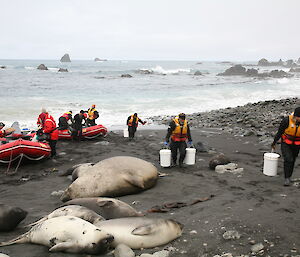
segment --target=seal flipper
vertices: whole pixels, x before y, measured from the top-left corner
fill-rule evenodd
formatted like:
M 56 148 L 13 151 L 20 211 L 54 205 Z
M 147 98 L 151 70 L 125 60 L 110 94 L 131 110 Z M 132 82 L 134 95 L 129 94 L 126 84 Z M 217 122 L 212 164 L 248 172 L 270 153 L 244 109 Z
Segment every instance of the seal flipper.
M 155 233 L 157 230 L 157 226 L 156 226 L 152 224 L 153 225 L 147 225 L 138 227 L 134 229 L 131 233 L 131 234 L 136 235 L 141 235 L 139 236 L 145 235 L 149 235 Z
M 144 181 L 142 176 L 134 175 L 124 175 L 124 180 L 128 182 L 130 184 L 139 188 L 143 189 L 145 188 Z
M 61 242 L 53 246 L 48 250 L 51 252 L 63 252 L 74 253 L 78 253 L 78 248 L 74 242 Z
M 0 244 L 0 248 L 2 246 L 7 246 L 9 245 L 22 243 L 26 243 L 30 242 L 29 237 L 28 237 L 30 233 L 30 231 L 27 232 L 19 236 L 18 237 L 5 242 L 1 242 Z

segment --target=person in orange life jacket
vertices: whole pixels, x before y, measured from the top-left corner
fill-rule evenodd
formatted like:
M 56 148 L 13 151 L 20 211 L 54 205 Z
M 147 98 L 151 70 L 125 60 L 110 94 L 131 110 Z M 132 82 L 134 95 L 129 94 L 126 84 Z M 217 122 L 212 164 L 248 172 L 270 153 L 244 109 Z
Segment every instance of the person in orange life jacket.
M 70 111 L 65 113 L 59 118 L 58 128 L 59 127 L 58 129 L 60 130 L 64 130 L 69 129 L 69 126 L 68 121 L 71 121 L 73 124 L 72 111 Z
M 99 114 L 97 110 L 96 109 L 96 105 L 92 104 L 94 105 L 90 106 L 92 107 L 88 109 L 88 117 L 86 121 L 87 126 L 95 126 L 96 124 L 95 120 L 99 117 Z
M 87 115 L 82 109 L 79 113 L 74 116 L 73 130 L 72 133 L 72 140 L 80 141 L 82 137 L 82 122 L 83 120 L 86 121 Z
M 168 130 L 166 137 L 166 141 L 163 143 L 167 146 L 169 143 L 169 139 L 171 136 L 171 141 L 170 145 L 172 160 L 172 165 L 175 166 L 177 162 L 177 155 L 178 149 L 180 154 L 179 159 L 179 166 L 181 167 L 183 166 L 183 162 L 186 154 L 186 149 L 187 147 L 186 140 L 188 140 L 189 145 L 192 146 L 192 140 L 189 126 L 184 113 L 180 113 L 179 116 L 172 120 L 169 125 Z
M 44 123 L 46 116 L 47 112 L 45 108 L 42 108 L 42 112 L 41 113 L 38 117 L 37 124 L 39 129 L 43 128 Z
M 49 143 L 51 150 L 51 157 L 55 156 L 56 154 L 56 145 L 58 138 L 58 132 L 54 118 L 48 113 L 46 113 L 46 116 L 44 122 L 43 129 L 43 133 L 47 134 L 49 135 L 47 140 Z
M 5 125 L 3 122 L 0 122 L 0 138 L 5 137 L 7 135 L 5 130 L 2 129 L 6 126 Z
M 274 151 L 276 146 L 277 141 L 281 138 L 281 149 L 284 160 L 284 175 L 285 177 L 284 186 L 289 186 L 291 183 L 291 177 L 293 173 L 295 162 L 300 150 L 300 107 L 297 107 L 292 114 L 288 116 L 283 118 L 279 127 L 277 133 L 274 138 L 274 140 L 271 146 Z
M 129 138 L 131 141 L 134 137 L 134 135 L 137 129 L 139 121 L 142 125 L 145 125 L 146 123 L 146 121 L 142 121 L 137 115 L 137 113 L 133 113 L 135 114 L 129 116 L 127 120 L 128 130 L 129 134 Z

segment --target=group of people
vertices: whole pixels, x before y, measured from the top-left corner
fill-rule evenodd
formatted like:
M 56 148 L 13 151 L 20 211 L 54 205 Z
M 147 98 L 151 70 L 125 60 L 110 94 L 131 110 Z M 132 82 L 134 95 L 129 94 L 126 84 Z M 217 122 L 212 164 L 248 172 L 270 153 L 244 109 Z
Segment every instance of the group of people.
M 54 118 L 44 109 L 42 109 L 42 113 L 39 115 L 37 123 L 39 128 L 40 133 L 47 136 L 46 139 L 48 141 L 51 148 L 51 156 L 56 156 L 56 145 L 58 138 L 58 130 L 62 130 L 69 129 L 74 140 L 80 140 L 82 135 L 82 130 L 83 124 L 90 126 L 96 125 L 95 120 L 100 116 L 94 104 L 86 111 L 82 110 L 72 118 L 72 111 L 64 113 L 59 119 L 59 124 L 58 129 Z M 281 150 L 284 160 L 284 175 L 285 179 L 284 183 L 285 187 L 290 185 L 296 159 L 299 153 L 300 147 L 300 107 L 297 107 L 292 114 L 283 118 L 274 139 L 271 147 L 274 151 L 277 143 L 281 138 Z M 179 151 L 179 167 L 182 167 L 186 152 L 187 142 L 189 146 L 193 146 L 189 124 L 184 113 L 180 113 L 177 117 L 171 120 L 167 132 L 164 144 L 171 148 L 172 166 L 177 166 L 177 156 Z M 138 117 L 137 112 L 127 118 L 127 123 L 129 135 L 129 140 L 133 139 L 139 123 L 143 125 L 147 123 Z M 11 131 L 2 129 L 6 125 L 0 121 L 0 137 L 4 137 L 13 131 Z
M 72 111 L 67 112 L 60 116 L 59 119 L 58 128 L 55 121 L 53 117 L 49 114 L 45 108 L 43 108 L 41 113 L 38 117 L 37 123 L 38 127 L 38 136 L 42 137 L 43 136 L 47 136 L 42 139 L 48 140 L 51 149 L 51 155 L 52 157 L 56 155 L 56 145 L 58 138 L 58 130 L 69 130 L 70 133 L 73 140 L 80 141 L 82 136 L 82 129 L 83 125 L 92 126 L 97 125 L 95 120 L 99 117 L 99 113 L 96 109 L 96 105 L 92 105 L 87 111 L 82 110 L 77 114 L 73 118 Z

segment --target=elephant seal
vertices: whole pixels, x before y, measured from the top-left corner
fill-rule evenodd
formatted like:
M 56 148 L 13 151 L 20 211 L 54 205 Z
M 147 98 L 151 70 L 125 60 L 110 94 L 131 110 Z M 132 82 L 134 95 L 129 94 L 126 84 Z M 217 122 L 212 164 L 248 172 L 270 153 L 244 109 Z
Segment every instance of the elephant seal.
M 148 248 L 152 248 L 158 246 L 163 245 L 179 237 L 182 233 L 183 225 L 173 220 L 169 219 L 156 219 L 141 217 L 130 217 L 128 218 L 124 218 L 107 220 L 102 222 L 97 225 L 99 228 L 104 230 L 108 233 L 114 236 L 114 240 L 111 246 L 115 247 L 120 244 L 124 244 L 128 246 L 133 249 Z
M 4 204 L 0 204 L 0 231 L 10 231 L 16 228 L 19 223 L 27 216 L 27 212 L 24 210 L 18 207 L 12 207 Z
M 5 246 L 17 243 L 31 243 L 44 245 L 50 247 L 49 251 L 52 252 L 84 253 L 93 254 L 98 254 L 106 252 L 113 240 L 113 236 L 104 231 L 92 224 L 79 218 L 72 216 L 59 216 L 45 221 L 32 227 L 30 231 L 18 237 L 7 242 L 0 243 L 0 246 Z
M 143 216 L 143 214 L 142 213 L 137 211 L 132 207 L 126 203 L 114 198 L 94 197 L 90 197 L 92 198 L 79 198 L 68 201 L 61 206 L 71 205 L 76 204 L 74 205 L 79 205 L 83 206 L 92 210 L 103 217 L 105 219 L 112 219 L 126 217 L 130 217 Z
M 158 172 L 155 166 L 148 162 L 138 158 L 125 156 L 117 156 L 100 161 L 88 169 L 82 174 L 66 189 L 61 197 L 61 201 L 67 201 L 71 199 L 77 198 L 101 196 L 106 196 L 110 197 L 119 196 L 136 193 L 150 188 L 154 186 L 158 178 Z
M 49 219 L 56 217 L 63 216 L 74 216 L 80 218 L 89 222 L 95 225 L 101 221 L 105 220 L 104 218 L 92 210 L 89 209 L 83 206 L 77 205 L 67 205 L 69 206 L 64 206 L 54 210 L 54 211 L 49 214 L 41 219 L 33 223 L 26 225 L 26 227 L 32 226 L 41 223 L 46 220 Z
M 10 257 L 8 255 L 1 253 L 0 252 L 0 257 Z

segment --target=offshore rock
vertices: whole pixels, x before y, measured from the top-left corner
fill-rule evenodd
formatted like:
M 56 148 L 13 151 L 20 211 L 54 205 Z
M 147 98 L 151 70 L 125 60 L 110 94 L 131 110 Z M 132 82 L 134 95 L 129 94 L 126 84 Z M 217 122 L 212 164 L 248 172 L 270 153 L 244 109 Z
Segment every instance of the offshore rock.
M 42 70 L 48 70 L 48 69 L 44 64 L 40 64 L 37 68 L 37 69 Z
M 61 57 L 60 61 L 63 62 L 71 62 L 69 54 L 66 54 L 62 57 Z
M 60 68 L 59 68 L 58 72 L 68 72 L 68 69 Z

